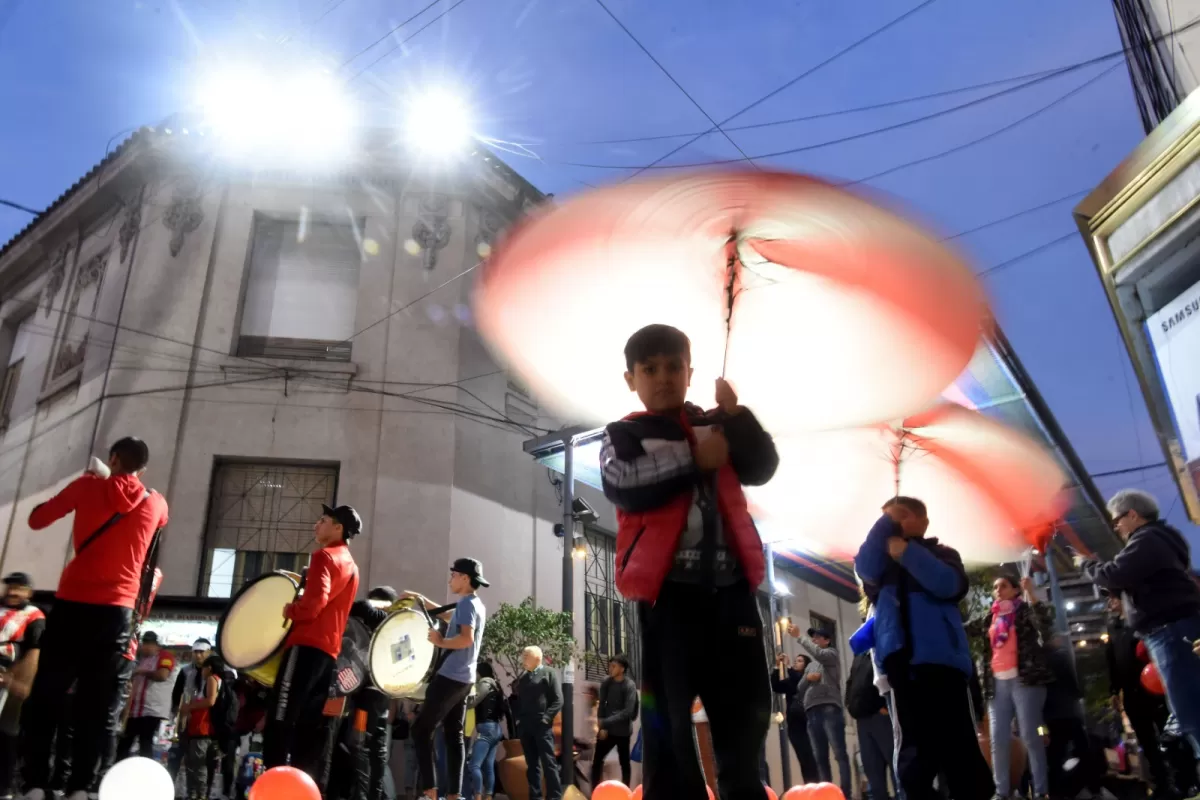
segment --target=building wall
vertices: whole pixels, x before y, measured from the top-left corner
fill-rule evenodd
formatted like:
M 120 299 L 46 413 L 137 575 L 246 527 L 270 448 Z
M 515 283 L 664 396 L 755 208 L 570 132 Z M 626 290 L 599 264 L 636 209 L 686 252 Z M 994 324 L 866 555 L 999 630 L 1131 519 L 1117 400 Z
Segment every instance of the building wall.
M 93 176 L 0 260 L 0 358 L 8 352 L 17 323 L 30 311 L 36 314 L 36 332 L 11 409 L 11 423 L 0 436 L 0 519 L 5 527 L 0 570 L 27 570 L 41 589 L 55 586 L 67 558 L 70 516 L 41 532 L 28 529 L 28 513 L 80 474 L 93 454 L 103 457 L 110 442 L 130 433 L 147 440 L 153 456 L 144 481 L 167 496 L 172 516 L 161 553 L 165 596 L 201 593 L 214 466 L 220 459 L 337 464 L 337 502 L 355 505 L 364 519 L 365 533 L 351 544 L 363 576 L 362 592 L 379 583 L 445 598 L 449 561 L 463 555 L 481 559 L 494 585 L 482 595 L 490 609 L 532 596 L 543 606 L 561 609 L 564 543 L 552 533 L 562 514 L 550 475 L 522 450 L 522 442 L 559 424 L 542 416 L 494 361 L 469 323 L 470 275 L 452 280 L 478 262 L 481 246 L 521 213 L 522 203 L 458 175 L 452 180 L 384 163 L 362 168 L 370 183 L 321 180 L 285 174 L 223 175 L 159 137 L 149 137 Z M 338 363 L 239 357 L 235 354 L 256 215 L 361 220 L 363 251 L 351 361 Z M 431 197 L 445 198 L 450 235 L 429 271 L 426 252 L 413 252 L 414 231 Z M 847 631 L 853 608 L 796 580 L 789 608 L 797 616 L 817 609 Z M 96 302 L 89 309 L 72 302 L 80 277 L 103 266 Z M 614 510 L 597 491 L 582 485 L 576 490 L 599 512 L 599 529 L 615 531 Z M 62 370 L 61 350 L 88 334 L 82 363 Z M 572 560 L 576 608 L 583 609 L 584 563 Z M 576 615 L 576 634 L 584 640 L 582 613 Z

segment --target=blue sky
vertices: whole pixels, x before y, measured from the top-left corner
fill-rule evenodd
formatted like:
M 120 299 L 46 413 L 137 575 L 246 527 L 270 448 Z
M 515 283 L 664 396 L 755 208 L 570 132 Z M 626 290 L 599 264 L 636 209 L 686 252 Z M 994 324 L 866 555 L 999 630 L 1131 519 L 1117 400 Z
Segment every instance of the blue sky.
M 111 137 L 190 107 L 198 78 L 214 63 L 251 56 L 328 66 L 347 79 L 395 48 L 350 83 L 371 122 L 399 122 L 404 91 L 435 83 L 458 87 L 469 96 L 482 135 L 531 146 L 543 160 L 507 155 L 508 162 L 544 191 L 565 194 L 629 174 L 569 164 L 646 165 L 687 139 L 601 145 L 586 142 L 700 131 L 709 127 L 704 117 L 593 0 L 466 0 L 409 42 L 394 46 L 456 0 L 443 0 L 389 38 L 347 63 L 349 58 L 428 3 L 419 0 L 0 0 L 0 197 L 42 208 L 100 160 Z M 894 196 L 936 229 L 950 235 L 1096 185 L 1143 137 L 1125 68 L 1108 62 L 897 130 L 760 162 L 849 180 L 863 177 L 981 138 L 1046 105 L 1050 109 L 983 142 L 870 181 L 868 187 Z M 743 125 L 860 107 L 1059 67 L 1117 50 L 1121 47 L 1110 3 L 1093 0 L 1015 0 L 993 3 L 934 0 L 882 34 L 818 70 L 730 124 Z M 999 320 L 1089 469 L 1104 473 L 1163 460 L 1093 265 L 1077 236 L 992 273 L 986 279 Z M 714 119 L 723 119 L 910 9 L 921 0 L 739 0 L 604 0 L 608 6 Z M 997 88 L 733 134 L 751 156 L 811 145 L 924 116 L 994 92 Z M 957 240 L 981 271 L 1073 231 L 1072 199 Z M 1161 468 L 1097 483 L 1105 494 L 1130 483 L 1155 493 L 1198 547 L 1200 531 L 1186 522 L 1171 477 Z M 666 164 L 736 158 L 737 150 L 715 133 L 683 149 Z M 28 223 L 26 214 L 0 207 L 0 242 Z M 1055 101 L 1093 78 L 1097 79 L 1060 102 Z

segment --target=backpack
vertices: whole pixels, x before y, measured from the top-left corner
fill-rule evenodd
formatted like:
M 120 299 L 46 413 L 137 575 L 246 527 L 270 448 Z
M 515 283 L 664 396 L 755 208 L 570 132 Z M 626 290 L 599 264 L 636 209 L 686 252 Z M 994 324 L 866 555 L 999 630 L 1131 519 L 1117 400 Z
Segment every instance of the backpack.
M 845 707 L 853 719 L 863 719 L 877 714 L 886 705 L 874 682 L 874 669 L 870 650 L 855 656 L 846 688 Z
M 221 742 L 228 742 L 236 736 L 236 726 L 240 710 L 240 703 L 233 676 L 227 673 L 221 678 L 218 694 L 210 713 L 211 724 L 214 737 Z

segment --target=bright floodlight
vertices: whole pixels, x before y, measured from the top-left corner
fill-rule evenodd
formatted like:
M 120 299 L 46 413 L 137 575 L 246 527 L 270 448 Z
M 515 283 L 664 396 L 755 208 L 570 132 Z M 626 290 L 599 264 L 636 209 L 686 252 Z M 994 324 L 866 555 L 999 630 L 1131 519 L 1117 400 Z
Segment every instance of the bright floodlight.
M 789 588 L 785 582 L 777 579 L 774 583 L 774 587 L 776 594 L 783 596 L 789 596 L 791 593 Z
M 228 154 L 279 157 L 308 162 L 329 160 L 345 155 L 357 118 L 354 107 L 338 82 L 328 74 L 315 70 L 269 74 L 255 67 L 247 66 L 214 73 L 202 83 L 199 100 L 204 122 L 221 140 Z
M 444 157 L 451 156 L 465 149 L 472 137 L 470 114 L 464 102 L 457 96 L 444 90 L 434 90 L 418 96 L 406 108 L 405 125 L 409 143 L 423 154 Z

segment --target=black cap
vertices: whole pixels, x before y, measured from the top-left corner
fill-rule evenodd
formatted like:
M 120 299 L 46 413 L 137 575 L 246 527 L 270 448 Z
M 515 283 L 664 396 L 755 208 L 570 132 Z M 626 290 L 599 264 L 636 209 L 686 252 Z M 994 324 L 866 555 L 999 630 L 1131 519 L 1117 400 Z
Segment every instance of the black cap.
M 470 558 L 459 558 L 454 561 L 451 567 L 451 571 L 466 575 L 479 585 L 486 587 L 491 585 L 483 576 L 481 562 L 476 559 Z
M 360 516 L 353 507 L 346 505 L 339 506 L 335 508 L 322 504 L 323 514 L 343 526 L 344 538 L 349 539 L 361 533 L 362 523 Z
M 4 584 L 9 585 L 23 586 L 33 588 L 33 583 L 29 574 L 19 571 L 11 573 L 3 579 Z
M 159 638 L 156 632 L 152 631 L 146 631 L 141 638 L 142 644 L 159 644 Z
M 380 586 L 371 589 L 368 595 L 368 600 L 375 600 L 384 601 L 390 603 L 394 603 L 400 598 L 398 593 L 392 586 Z
M 823 628 L 808 628 L 807 633 L 808 637 L 819 636 L 828 639 L 832 641 L 834 637 L 833 633 L 831 630 Z

